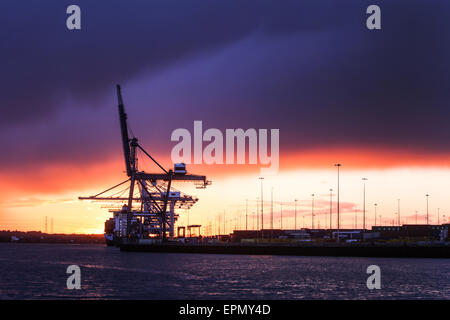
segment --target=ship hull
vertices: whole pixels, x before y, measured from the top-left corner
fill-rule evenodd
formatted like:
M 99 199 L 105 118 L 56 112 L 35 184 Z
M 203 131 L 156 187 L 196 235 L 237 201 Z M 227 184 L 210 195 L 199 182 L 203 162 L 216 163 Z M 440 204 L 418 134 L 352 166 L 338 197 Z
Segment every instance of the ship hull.
M 111 234 L 105 234 L 107 233 L 104 234 L 106 245 L 109 246 L 115 246 L 116 244 L 114 240 L 114 236 Z

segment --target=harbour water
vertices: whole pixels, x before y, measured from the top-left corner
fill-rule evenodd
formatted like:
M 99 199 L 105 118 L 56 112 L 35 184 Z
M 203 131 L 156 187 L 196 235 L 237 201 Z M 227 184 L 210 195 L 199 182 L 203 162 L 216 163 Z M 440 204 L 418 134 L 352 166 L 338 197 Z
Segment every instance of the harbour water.
M 373 258 L 337 257 L 263 256 L 120 252 L 117 248 L 100 245 L 34 244 L 19 244 L 1 243 L 0 248 L 0 299 L 450 299 L 450 261 L 445 259 Z M 381 290 L 369 290 L 366 285 L 367 275 L 366 268 L 370 265 L 378 265 L 381 269 Z M 78 265 L 81 270 L 81 290 L 69 290 L 66 286 L 67 275 L 66 270 L 69 265 Z

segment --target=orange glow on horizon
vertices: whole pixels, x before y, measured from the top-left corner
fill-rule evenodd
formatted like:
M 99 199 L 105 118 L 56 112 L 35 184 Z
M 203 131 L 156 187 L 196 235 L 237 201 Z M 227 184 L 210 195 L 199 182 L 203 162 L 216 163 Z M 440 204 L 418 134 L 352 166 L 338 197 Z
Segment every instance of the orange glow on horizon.
M 90 189 L 94 186 L 107 186 L 117 183 L 126 179 L 123 157 L 119 155 L 104 162 L 92 162 L 68 165 L 63 163 L 48 164 L 44 166 L 24 168 L 18 175 L 15 171 L 0 171 L 0 190 L 7 195 L 11 190 L 27 192 L 34 192 L 38 194 L 52 193 Z M 334 163 L 339 162 L 343 164 L 347 170 L 374 169 L 387 169 L 399 167 L 419 167 L 450 168 L 450 154 L 426 154 L 409 151 L 383 150 L 349 148 L 329 149 L 322 149 L 280 153 L 280 172 L 296 169 L 327 169 L 333 167 Z M 206 175 L 210 178 L 247 174 L 259 174 L 261 166 L 245 164 L 223 164 L 205 165 L 189 164 L 187 169 L 190 173 Z M 159 172 L 159 168 L 147 166 L 151 160 L 147 160 L 146 166 L 139 169 L 150 172 Z M 157 157 L 163 166 L 168 168 L 172 166 L 170 159 Z
M 342 203 L 347 213 L 344 224 L 353 219 L 352 211 L 361 212 L 360 175 L 369 175 L 369 189 L 372 193 L 369 201 L 380 201 L 380 213 L 390 217 L 395 210 L 395 204 L 381 185 L 391 179 L 390 185 L 395 185 L 398 174 L 398 183 L 393 191 L 402 189 L 409 190 L 402 197 L 404 204 L 405 215 L 411 216 L 414 208 L 419 207 L 419 217 L 423 217 L 421 194 L 428 191 L 436 198 L 440 197 L 440 207 L 443 214 L 450 209 L 448 202 L 440 190 L 447 189 L 450 159 L 450 155 L 442 154 L 423 154 L 403 151 L 387 150 L 383 151 L 349 148 L 347 149 L 325 149 L 286 153 L 280 155 L 280 170 L 277 176 L 265 178 L 265 199 L 270 199 L 270 186 L 275 186 L 278 200 L 289 201 L 284 212 L 286 217 L 292 219 L 292 199 L 298 197 L 302 199 L 303 211 L 308 213 L 310 200 L 304 195 L 319 193 L 318 204 L 322 203 L 322 209 L 318 208 L 318 214 L 323 211 L 323 227 L 327 211 L 327 193 L 329 188 L 334 187 L 335 181 L 333 164 L 339 162 L 343 164 L 343 186 L 347 188 L 342 190 Z M 98 204 L 80 201 L 76 197 L 91 195 L 102 191 L 126 179 L 122 157 L 119 155 L 109 161 L 66 165 L 61 163 L 35 168 L 26 168 L 19 173 L 4 171 L 0 173 L 0 229 L 43 230 L 43 220 L 44 216 L 55 217 L 55 232 L 74 233 L 102 233 L 104 221 L 110 216 L 109 211 Z M 253 204 L 260 191 L 257 179 L 260 173 L 258 165 L 188 165 L 189 172 L 206 175 L 214 183 L 205 190 L 197 190 L 187 184 L 174 185 L 177 189 L 198 196 L 201 200 L 191 210 L 191 222 L 208 223 L 210 216 L 226 209 L 234 214 L 242 213 L 242 205 L 247 197 Z M 159 171 L 154 167 L 147 167 L 151 163 L 142 161 L 142 169 L 148 171 Z M 170 159 L 166 158 L 160 163 L 169 168 Z M 186 223 L 183 214 L 179 223 Z M 424 178 L 431 173 L 433 178 Z M 359 208 L 353 209 L 354 204 Z

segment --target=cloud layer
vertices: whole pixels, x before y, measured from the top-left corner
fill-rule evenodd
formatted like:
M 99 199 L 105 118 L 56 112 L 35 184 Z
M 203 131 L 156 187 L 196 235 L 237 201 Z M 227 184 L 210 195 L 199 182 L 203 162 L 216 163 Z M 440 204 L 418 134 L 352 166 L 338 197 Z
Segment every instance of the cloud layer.
M 179 127 L 191 128 L 193 120 L 203 120 L 209 128 L 280 128 L 281 152 L 290 153 L 317 148 L 323 149 L 344 147 L 383 150 L 396 149 L 429 155 L 447 155 L 450 130 L 448 125 L 450 89 L 449 32 L 450 4 L 440 1 L 410 1 L 406 4 L 378 1 L 382 11 L 382 31 L 369 31 L 365 27 L 367 1 L 340 2 L 332 1 L 262 1 L 247 3 L 240 1 L 77 1 L 82 10 L 82 31 L 72 32 L 65 28 L 67 2 L 45 0 L 28 4 L 8 0 L 1 3 L 0 53 L 2 64 L 2 96 L 0 124 L 0 143 L 6 152 L 0 161 L 6 168 L 35 167 L 61 162 L 82 164 L 103 161 L 120 152 L 114 85 L 123 82 L 125 98 L 133 129 L 155 153 L 168 154 L 170 147 L 169 137 L 172 130 Z

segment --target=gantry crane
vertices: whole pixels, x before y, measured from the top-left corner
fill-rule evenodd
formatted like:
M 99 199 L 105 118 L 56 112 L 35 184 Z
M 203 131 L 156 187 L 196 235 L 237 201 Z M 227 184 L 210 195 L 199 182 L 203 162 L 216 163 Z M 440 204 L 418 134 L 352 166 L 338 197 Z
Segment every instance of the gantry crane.
M 119 202 L 126 203 L 121 209 L 115 211 L 116 225 L 120 237 L 128 239 L 142 237 L 145 232 L 156 235 L 164 241 L 167 237 L 167 229 L 171 238 L 174 236 L 174 232 L 176 216 L 174 212 L 175 207 L 189 209 L 198 199 L 175 190 L 172 186 L 172 181 L 182 181 L 193 182 L 197 188 L 204 188 L 211 183 L 204 176 L 188 174 L 184 164 L 176 164 L 174 169 L 167 170 L 152 157 L 139 143 L 136 137 L 129 138 L 127 120 L 120 87 L 117 84 L 117 93 L 122 143 L 126 171 L 128 179 L 108 189 L 93 196 L 85 197 L 79 197 L 80 200 L 90 200 L 111 202 L 115 203 Z M 137 150 L 142 152 L 155 163 L 161 171 L 156 173 L 149 173 L 138 170 Z M 126 186 L 126 188 L 117 192 L 118 187 Z M 126 219 L 121 219 L 120 216 L 126 216 Z M 111 191 L 116 193 L 108 195 Z

